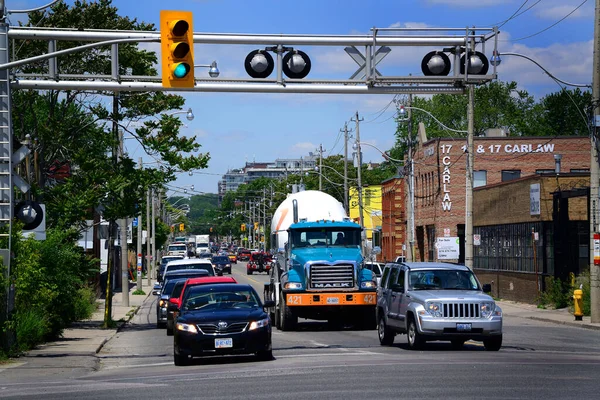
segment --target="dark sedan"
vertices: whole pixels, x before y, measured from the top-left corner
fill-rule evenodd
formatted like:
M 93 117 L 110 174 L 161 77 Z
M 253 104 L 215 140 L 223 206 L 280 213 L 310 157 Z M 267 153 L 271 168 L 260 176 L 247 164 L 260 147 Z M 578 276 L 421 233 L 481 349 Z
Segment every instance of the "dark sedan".
M 189 362 L 191 357 L 237 354 L 256 354 L 257 358 L 263 360 L 272 360 L 271 336 L 272 332 L 270 320 L 263 307 L 273 307 L 275 302 L 267 301 L 263 306 L 257 293 L 250 285 L 238 284 L 223 284 L 203 285 L 189 288 L 183 299 L 179 315 L 175 323 L 174 340 L 174 363 L 178 366 L 185 365 Z
M 222 256 L 216 256 L 212 257 L 212 264 L 217 275 L 221 275 L 224 273 L 232 274 L 231 263 L 231 262 L 227 254 Z

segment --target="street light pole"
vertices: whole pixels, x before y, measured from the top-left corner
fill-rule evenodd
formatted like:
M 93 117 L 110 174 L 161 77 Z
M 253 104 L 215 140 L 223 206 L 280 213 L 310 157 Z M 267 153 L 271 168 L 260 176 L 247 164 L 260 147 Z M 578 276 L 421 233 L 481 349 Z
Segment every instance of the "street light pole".
M 408 190 L 409 192 L 407 197 L 408 207 L 408 212 L 407 229 L 408 233 L 407 237 L 408 247 L 406 255 L 406 259 L 409 263 L 415 261 L 414 258 L 414 172 L 412 155 L 413 151 L 413 135 L 412 112 L 412 95 L 408 95 L 408 100 L 408 175 Z
M 122 299 L 122 306 L 129 307 L 129 282 L 128 255 L 127 232 L 128 219 L 123 217 L 120 221 L 120 233 L 121 238 L 120 242 L 121 254 L 121 277 Z M 119 162 L 124 156 L 124 150 L 123 131 L 119 130 Z M 123 199 L 123 191 L 121 196 Z
M 136 281 L 137 287 L 135 288 L 139 291 L 142 291 L 142 284 L 143 286 L 142 277 L 142 237 L 142 214 L 141 207 L 137 207 L 139 211 L 137 217 L 137 243 L 136 254 L 137 268 Z M 143 167 L 143 162 L 141 156 L 138 161 L 140 171 Z
M 150 225 L 150 217 L 151 195 L 151 189 L 149 188 L 147 189 L 146 216 L 146 232 L 147 230 L 146 239 L 146 263 L 147 283 L 150 288 L 151 282 L 151 247 L 150 240 L 151 236 Z
M 599 202 L 600 167 L 598 157 L 598 139 L 600 124 L 600 0 L 596 0 L 595 7 L 594 41 L 592 86 L 593 122 L 591 140 L 590 188 L 590 241 L 590 285 L 591 323 L 600 323 L 600 266 L 595 264 L 594 259 L 594 234 L 599 231 L 597 223 Z

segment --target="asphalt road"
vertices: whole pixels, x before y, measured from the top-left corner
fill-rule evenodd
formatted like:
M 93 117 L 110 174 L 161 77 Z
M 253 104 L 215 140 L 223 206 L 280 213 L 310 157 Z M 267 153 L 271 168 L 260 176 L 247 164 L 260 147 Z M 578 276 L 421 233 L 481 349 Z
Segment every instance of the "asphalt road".
M 442 399 L 483 397 L 487 399 L 526 398 L 563 399 L 567 397 L 588 399 L 597 398 L 600 387 L 600 332 L 518 318 L 505 317 L 504 347 L 498 352 L 486 352 L 480 343 L 468 342 L 462 350 L 453 350 L 448 343 L 430 342 L 423 351 L 414 352 L 407 349 L 405 335 L 398 335 L 393 346 L 380 347 L 375 330 L 356 330 L 350 327 L 332 332 L 325 322 L 304 321 L 297 332 L 273 331 L 274 361 L 256 362 L 252 357 L 224 357 L 199 360 L 187 367 L 174 367 L 172 360 L 172 339 L 162 330 L 156 329 L 155 304 L 151 296 L 126 328 L 109 341 L 98 355 L 97 371 L 77 379 L 58 378 L 50 382 L 0 384 L 0 397 L 59 399 L 70 398 L 111 399 L 136 399 L 191 398 L 214 399 L 352 399 L 377 398 L 438 398 Z M 263 283 L 269 278 L 264 274 L 245 275 L 244 262 L 233 266 L 233 275 L 239 282 L 252 284 L 262 296 Z

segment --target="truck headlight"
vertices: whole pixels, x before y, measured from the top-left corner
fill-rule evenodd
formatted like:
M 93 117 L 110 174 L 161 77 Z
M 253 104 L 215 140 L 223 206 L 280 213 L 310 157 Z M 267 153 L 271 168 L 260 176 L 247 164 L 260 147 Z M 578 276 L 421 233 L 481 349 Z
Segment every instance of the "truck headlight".
M 179 322 L 177 322 L 176 325 L 176 329 L 180 331 L 191 333 L 198 333 L 196 326 L 191 324 L 187 324 Z
M 284 289 L 302 289 L 302 284 L 298 282 L 288 282 L 284 285 Z
M 257 321 L 252 321 L 248 329 L 250 331 L 251 331 L 256 329 L 265 327 L 269 325 L 269 318 L 267 318 Z
M 442 317 L 442 306 L 440 302 L 426 302 L 425 307 L 426 311 L 431 315 L 435 317 Z
M 484 302 L 480 304 L 480 313 L 482 318 L 489 318 L 495 310 L 495 303 L 493 302 Z
M 362 283 L 361 281 L 360 288 L 363 289 L 373 289 L 377 287 L 376 283 L 372 281 L 363 281 Z

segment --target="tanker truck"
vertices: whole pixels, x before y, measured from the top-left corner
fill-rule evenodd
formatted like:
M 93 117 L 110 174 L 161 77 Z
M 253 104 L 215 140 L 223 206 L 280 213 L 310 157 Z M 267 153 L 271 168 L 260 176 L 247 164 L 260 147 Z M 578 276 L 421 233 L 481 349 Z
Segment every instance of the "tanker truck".
M 330 195 L 319 191 L 303 191 L 288 196 L 279 206 L 274 214 L 271 229 L 273 250 L 276 256 L 271 269 L 269 282 L 265 283 L 264 300 L 273 300 L 276 305 L 268 309 L 272 320 L 277 328 L 284 331 L 295 329 L 299 318 L 325 320 L 339 327 L 349 323 L 363 329 L 374 329 L 376 325 L 375 313 L 376 301 L 376 278 L 370 270 L 363 267 L 364 260 L 361 250 L 361 227 L 347 217 L 342 204 Z

